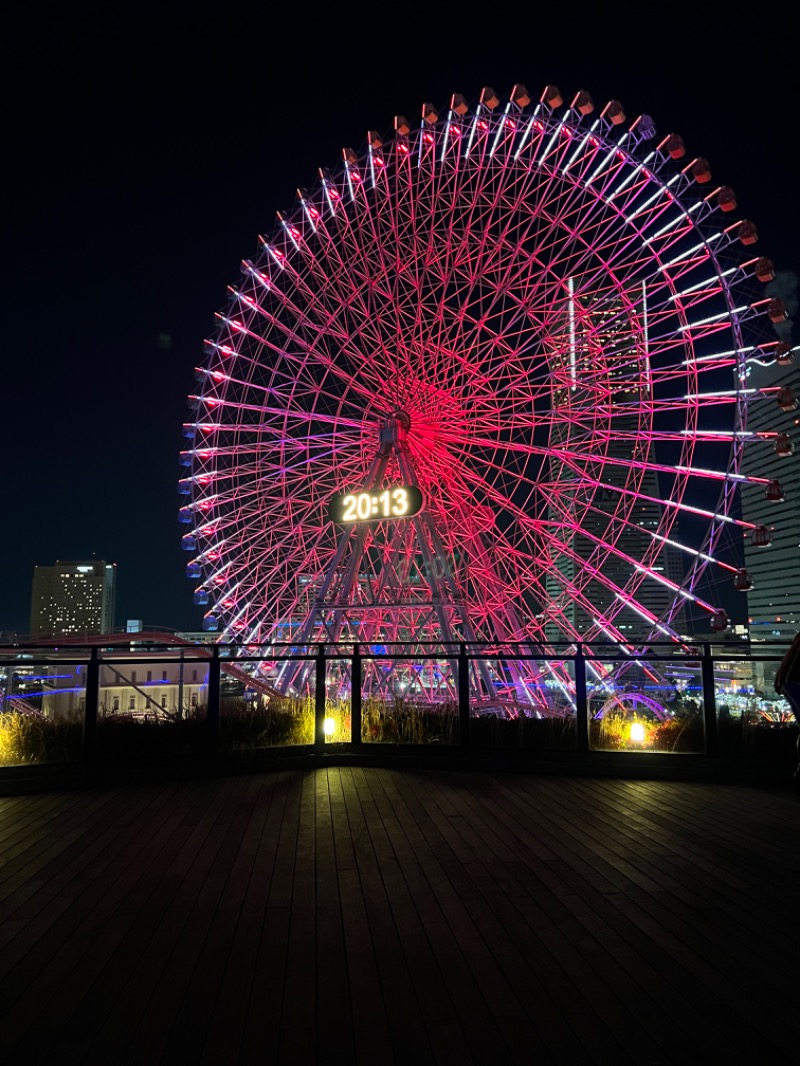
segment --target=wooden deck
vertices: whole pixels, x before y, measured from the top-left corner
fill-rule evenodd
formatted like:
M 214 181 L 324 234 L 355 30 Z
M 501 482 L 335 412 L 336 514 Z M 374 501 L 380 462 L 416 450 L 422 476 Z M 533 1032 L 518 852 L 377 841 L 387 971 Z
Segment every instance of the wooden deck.
M 800 1058 L 800 1009 L 796 992 L 800 959 L 800 797 L 789 787 L 550 776 L 508 772 L 339 766 L 197 780 L 102 787 L 0 797 L 0 1061 L 8 1066 L 310 1064 L 590 1064 L 666 1066 L 797 1063 Z

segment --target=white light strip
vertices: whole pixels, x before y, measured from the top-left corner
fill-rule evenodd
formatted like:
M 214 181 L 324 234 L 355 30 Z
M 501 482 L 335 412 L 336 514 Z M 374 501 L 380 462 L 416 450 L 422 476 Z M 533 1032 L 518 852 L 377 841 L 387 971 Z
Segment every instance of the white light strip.
M 451 110 L 445 124 L 440 157 L 440 162 L 444 162 L 448 148 L 450 144 L 451 128 L 459 128 L 454 125 L 452 117 L 453 112 Z
M 656 616 L 648 612 L 638 606 L 633 602 L 627 599 L 619 593 L 615 593 L 615 598 L 621 602 L 622 602 L 625 607 L 628 607 L 646 621 L 653 625 L 656 623 Z
M 558 139 L 564 126 L 563 121 L 559 122 L 544 149 L 538 156 L 536 160 L 537 163 L 542 161 L 550 152 L 552 146 Z
M 465 142 L 464 151 L 464 155 L 466 158 L 469 154 L 475 137 L 479 116 L 477 112 L 473 117 L 469 135 Z
M 530 118 L 528 122 L 527 127 L 520 139 L 518 147 L 513 156 L 514 160 L 517 161 L 521 153 L 530 136 L 533 129 L 538 130 L 543 121 L 540 117 L 541 102 L 537 107 L 535 112 Z
M 497 122 L 497 130 L 489 153 L 490 159 L 494 154 L 504 130 L 506 130 L 506 120 L 512 105 L 510 101 L 506 105 L 505 109 L 502 114 L 503 117 Z
M 700 399 L 717 400 L 721 400 L 724 398 L 734 398 L 744 395 L 760 394 L 762 390 L 749 388 L 751 389 L 727 390 L 722 390 L 712 393 L 707 393 L 685 394 L 683 400 L 696 400 Z
M 713 324 L 729 318 L 731 314 L 738 314 L 748 309 L 746 305 L 735 309 L 732 312 L 728 311 L 703 319 L 679 327 L 679 332 L 688 332 L 698 327 Z
M 585 182 L 586 186 L 590 184 L 606 169 L 611 158 L 616 158 L 617 149 L 616 146 L 609 150 L 609 151 L 595 170 Z
M 592 135 L 590 131 L 587 131 L 577 147 L 570 157 L 565 163 L 562 168 L 562 173 L 566 173 L 578 157 L 582 152 L 586 144 L 590 139 Z
M 734 268 L 727 271 L 716 274 L 684 289 L 680 293 L 674 294 L 669 297 L 670 301 L 674 302 L 690 294 L 708 287 L 713 283 L 717 282 L 721 278 L 729 277 L 736 272 L 738 268 Z
M 635 167 L 624 181 L 619 185 L 615 189 L 611 195 L 616 196 L 624 190 L 637 176 L 643 169 L 643 165 L 640 164 Z

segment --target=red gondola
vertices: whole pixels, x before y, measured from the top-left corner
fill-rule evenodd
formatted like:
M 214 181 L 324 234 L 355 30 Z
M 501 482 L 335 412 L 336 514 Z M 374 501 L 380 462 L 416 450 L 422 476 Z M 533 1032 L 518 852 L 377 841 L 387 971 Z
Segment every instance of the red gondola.
M 748 570 L 741 568 L 736 573 L 733 580 L 734 588 L 739 591 L 748 591 L 753 588 L 753 583 L 752 578 Z

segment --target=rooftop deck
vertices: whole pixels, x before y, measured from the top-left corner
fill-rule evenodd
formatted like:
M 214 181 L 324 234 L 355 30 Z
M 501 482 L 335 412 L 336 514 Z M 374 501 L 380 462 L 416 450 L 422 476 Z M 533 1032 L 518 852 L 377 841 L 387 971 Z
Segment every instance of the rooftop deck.
M 800 1046 L 798 887 L 800 883 L 800 799 L 789 782 L 779 785 L 557 776 L 509 771 L 343 765 L 186 780 L 106 785 L 0 797 L 0 1004 L 0 1060 L 6 1065 L 300 1064 L 551 1063 L 565 1064 L 796 1063 Z

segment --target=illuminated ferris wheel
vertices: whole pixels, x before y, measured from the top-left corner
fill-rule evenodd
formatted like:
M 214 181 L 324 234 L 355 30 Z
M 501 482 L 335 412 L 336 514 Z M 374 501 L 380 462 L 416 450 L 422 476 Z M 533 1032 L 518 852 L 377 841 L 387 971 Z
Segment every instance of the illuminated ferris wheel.
M 542 649 L 574 642 L 613 641 L 630 650 L 648 640 L 681 640 L 689 613 L 717 631 L 728 626 L 726 611 L 708 595 L 710 571 L 745 591 L 750 579 L 724 549 L 744 536 L 766 546 L 771 531 L 742 520 L 741 494 L 783 495 L 780 483 L 742 474 L 743 449 L 791 452 L 787 434 L 747 432 L 749 404 L 794 406 L 794 398 L 747 388 L 748 364 L 789 361 L 775 329 L 786 311 L 763 287 L 775 275 L 770 261 L 754 253 L 756 227 L 738 216 L 734 191 L 713 181 L 708 161 L 688 154 L 679 135 L 659 136 L 648 115 L 628 121 L 618 100 L 597 109 L 585 90 L 568 100 L 552 85 L 536 99 L 518 84 L 505 102 L 488 86 L 472 104 L 457 94 L 442 111 L 426 103 L 416 123 L 398 115 L 388 137 L 371 131 L 362 150 L 344 149 L 339 162 L 314 180 L 244 262 L 207 348 L 185 433 L 182 521 L 195 602 L 207 606 L 205 627 L 248 648 L 276 642 L 380 645 L 462 641 Z M 504 679 L 535 702 L 532 668 L 523 657 Z M 473 679 L 478 695 L 489 699 L 498 679 L 478 668 Z M 303 687 L 297 671 L 283 685 Z M 450 683 L 439 670 L 434 687 Z

